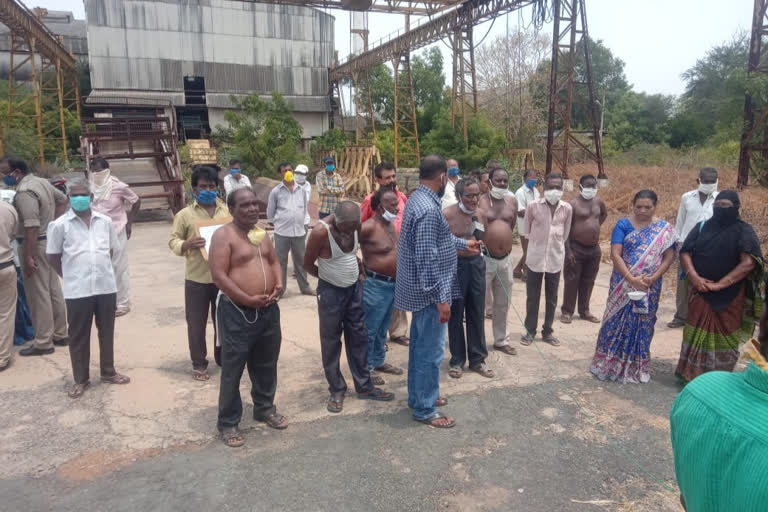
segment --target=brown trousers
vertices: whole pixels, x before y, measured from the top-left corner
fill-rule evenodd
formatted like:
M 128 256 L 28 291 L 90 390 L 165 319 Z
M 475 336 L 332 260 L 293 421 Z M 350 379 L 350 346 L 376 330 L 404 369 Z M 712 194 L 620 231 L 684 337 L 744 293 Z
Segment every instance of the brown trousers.
M 0 270 L 0 367 L 5 366 L 10 360 L 14 337 L 17 299 L 17 284 L 16 271 L 14 265 L 10 265 Z
M 594 283 L 598 273 L 601 256 L 601 251 L 599 245 L 588 247 L 571 240 L 570 245 L 575 261 L 572 265 L 566 260 L 564 271 L 564 296 L 561 310 L 563 314 L 573 315 L 578 297 L 578 311 L 580 316 L 584 317 L 590 314 L 590 309 L 589 305 Z
M 38 240 L 36 250 L 35 259 L 38 269 L 31 275 L 27 275 L 22 272 L 23 282 L 35 332 L 35 338 L 30 346 L 41 349 L 48 349 L 53 347 L 53 340 L 65 340 L 68 336 L 68 330 L 66 312 L 66 306 L 63 296 L 60 279 L 55 270 L 50 266 L 46 254 L 46 240 Z M 22 263 L 22 269 L 25 256 L 23 242 L 19 242 L 19 256 Z

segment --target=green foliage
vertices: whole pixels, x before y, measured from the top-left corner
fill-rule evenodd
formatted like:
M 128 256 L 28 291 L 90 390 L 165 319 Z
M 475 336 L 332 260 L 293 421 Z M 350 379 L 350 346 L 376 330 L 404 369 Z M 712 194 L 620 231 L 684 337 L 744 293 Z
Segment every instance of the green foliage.
M 383 161 L 394 162 L 394 132 L 392 128 L 387 128 L 386 130 L 378 131 L 376 139 L 376 145 L 379 150 L 382 160 Z
M 316 162 L 318 162 L 321 152 L 327 150 L 335 150 L 338 155 L 341 151 L 349 140 L 349 139 L 342 129 L 334 128 L 323 133 L 320 137 L 316 137 L 313 141 L 310 148 L 310 152 L 312 159 Z
M 467 117 L 468 137 L 466 148 L 463 138 L 461 120 L 457 118 L 455 128 L 451 123 L 451 116 L 450 107 L 443 107 L 433 120 L 433 129 L 422 138 L 421 152 L 423 155 L 434 153 L 440 154 L 448 158 L 454 158 L 459 161 L 461 168 L 468 169 L 484 166 L 488 160 L 497 156 L 505 145 L 505 138 L 502 130 L 495 126 L 481 113 Z
M 626 150 L 639 143 L 656 144 L 666 142 L 669 136 L 669 128 L 668 123 L 674 102 L 673 96 L 651 95 L 630 91 L 626 91 L 617 98 L 617 102 L 606 113 L 605 120 L 607 132 L 619 150 Z
M 273 92 L 271 100 L 263 100 L 255 93 L 243 99 L 233 97 L 233 101 L 241 110 L 225 112 L 225 118 L 230 126 L 216 129 L 211 137 L 218 143 L 226 143 L 231 144 L 230 158 L 236 158 L 242 161 L 245 172 L 252 176 L 278 177 L 277 166 L 280 162 L 287 161 L 296 164 L 308 159 L 306 155 L 300 155 L 299 148 L 303 128 L 294 117 L 290 106 L 280 94 Z

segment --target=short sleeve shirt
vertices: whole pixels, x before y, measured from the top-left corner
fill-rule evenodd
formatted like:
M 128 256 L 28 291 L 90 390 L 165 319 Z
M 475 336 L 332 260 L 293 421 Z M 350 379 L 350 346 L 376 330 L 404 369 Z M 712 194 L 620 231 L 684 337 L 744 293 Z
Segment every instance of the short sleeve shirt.
M 70 209 L 67 213 L 58 218 L 49 227 L 46 254 L 62 254 L 62 289 L 65 299 L 74 299 L 116 293 L 116 283 L 111 256 L 111 251 L 118 247 L 117 235 L 111 219 L 105 215 L 92 211 L 90 225 L 88 225 Z
M 45 236 L 49 223 L 53 221 L 55 216 L 56 206 L 68 203 L 67 196 L 51 185 L 49 181 L 29 173 L 17 185 L 13 203 L 19 215 L 19 221 L 17 231 L 17 237 L 21 238 L 25 237 L 25 228 L 39 227 L 38 236 Z

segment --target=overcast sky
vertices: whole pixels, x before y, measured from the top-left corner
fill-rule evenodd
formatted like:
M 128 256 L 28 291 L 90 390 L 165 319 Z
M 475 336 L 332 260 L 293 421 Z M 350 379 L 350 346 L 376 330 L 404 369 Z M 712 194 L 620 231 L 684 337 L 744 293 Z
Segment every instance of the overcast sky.
M 680 75 L 706 53 L 712 46 L 729 40 L 740 31 L 748 31 L 751 24 L 753 0 L 732 0 L 726 3 L 719 0 L 646 0 L 639 2 L 624 0 L 586 0 L 590 35 L 595 39 L 602 39 L 612 52 L 626 63 L 626 75 L 636 90 L 650 93 L 679 94 L 685 89 Z M 370 41 L 374 41 L 403 27 L 403 17 L 398 15 L 372 14 L 369 19 Z M 40 6 L 50 9 L 74 11 L 76 18 L 84 18 L 83 0 L 21 0 L 29 7 Z M 330 11 L 336 18 L 336 47 L 341 57 L 349 52 L 349 17 L 347 12 Z M 509 13 L 509 28 L 514 31 L 520 16 L 525 24 L 530 23 L 531 9 L 524 9 L 519 13 Z M 506 16 L 496 20 L 486 41 L 505 33 L 507 26 Z M 489 30 L 490 22 L 475 28 L 475 40 L 479 41 Z M 450 61 L 447 47 L 439 42 L 446 60 L 446 77 L 450 75 Z M 551 25 L 543 29 L 551 35 Z

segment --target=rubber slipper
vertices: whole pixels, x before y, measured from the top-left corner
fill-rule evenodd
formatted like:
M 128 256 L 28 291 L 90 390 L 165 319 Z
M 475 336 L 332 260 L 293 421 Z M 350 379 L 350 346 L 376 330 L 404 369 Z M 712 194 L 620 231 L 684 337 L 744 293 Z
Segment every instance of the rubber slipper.
M 414 418 L 417 421 L 426 425 L 430 426 L 434 428 L 445 429 L 454 427 L 456 424 L 455 420 L 446 416 L 439 412 L 437 412 L 429 417 L 424 419 Z M 435 423 L 436 421 L 441 419 L 445 419 L 450 420 L 446 423 Z

